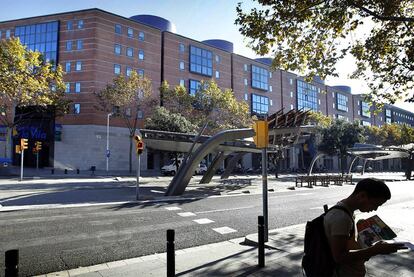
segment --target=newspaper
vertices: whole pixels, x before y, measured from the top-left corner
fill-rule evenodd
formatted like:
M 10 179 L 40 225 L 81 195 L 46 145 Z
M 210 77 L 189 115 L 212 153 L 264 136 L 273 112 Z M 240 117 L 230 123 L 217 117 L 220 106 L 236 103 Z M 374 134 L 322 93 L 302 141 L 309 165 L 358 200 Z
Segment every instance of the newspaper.
M 391 228 L 387 225 L 376 215 L 375 215 L 367 219 L 358 221 L 357 223 L 358 237 L 358 241 L 363 248 L 372 246 L 376 242 L 382 240 L 392 240 L 397 236 Z

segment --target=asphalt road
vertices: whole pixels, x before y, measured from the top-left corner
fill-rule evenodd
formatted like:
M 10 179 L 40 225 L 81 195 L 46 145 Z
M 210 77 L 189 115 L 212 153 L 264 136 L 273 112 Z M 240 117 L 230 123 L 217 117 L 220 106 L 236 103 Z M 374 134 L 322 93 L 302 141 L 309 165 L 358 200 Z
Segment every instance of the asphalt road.
M 117 260 L 157 253 L 165 251 L 166 229 L 176 229 L 176 249 L 184 248 L 227 240 L 257 232 L 257 216 L 262 214 L 262 195 L 234 195 L 236 196 L 214 197 L 199 200 L 139 205 L 128 204 L 73 208 L 67 208 L 5 212 L 0 212 L 0 276 L 4 275 L 4 252 L 9 249 L 20 249 L 20 273 L 24 276 L 41 274 Z M 323 204 L 333 204 L 353 191 L 353 186 L 345 186 L 269 193 L 269 229 L 293 225 L 303 223 L 321 213 Z M 413 200 L 414 193 L 407 193 L 407 186 L 414 186 L 411 182 L 390 183 L 393 199 L 385 205 Z

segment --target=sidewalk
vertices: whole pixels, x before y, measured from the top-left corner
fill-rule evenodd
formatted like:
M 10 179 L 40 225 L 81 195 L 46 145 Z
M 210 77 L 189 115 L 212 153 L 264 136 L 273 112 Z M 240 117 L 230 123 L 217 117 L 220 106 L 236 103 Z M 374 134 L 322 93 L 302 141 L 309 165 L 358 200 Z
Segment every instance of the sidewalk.
M 269 231 L 269 240 L 265 258 L 266 264 L 264 268 L 258 268 L 257 248 L 249 245 L 257 240 L 257 234 L 249 235 L 245 238 L 232 239 L 228 241 L 184 249 L 176 251 L 176 276 L 281 276 L 285 277 L 296 276 L 302 276 L 300 263 L 303 253 L 303 242 L 305 223 Z M 112 276 L 116 277 L 149 276 L 166 276 L 166 253 L 152 255 L 86 267 L 48 274 L 43 276 L 74 276 L 91 277 Z M 366 264 L 368 277 L 403 277 L 414 276 L 414 251 L 404 250 L 391 255 L 373 257 Z M 406 224 L 406 219 L 413 215 L 414 207 L 414 201 L 401 204 L 389 205 L 379 209 L 377 213 L 397 234 L 398 241 L 409 241 L 414 242 L 414 226 Z M 367 218 L 371 214 L 358 214 L 357 218 Z

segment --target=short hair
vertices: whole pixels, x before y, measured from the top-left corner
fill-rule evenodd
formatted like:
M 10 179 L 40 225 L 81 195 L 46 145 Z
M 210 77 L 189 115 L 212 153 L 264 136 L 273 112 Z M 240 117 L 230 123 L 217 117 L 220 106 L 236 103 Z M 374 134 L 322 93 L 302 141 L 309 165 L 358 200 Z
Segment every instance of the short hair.
M 352 194 L 354 195 L 360 192 L 366 192 L 369 198 L 380 198 L 385 200 L 389 200 L 391 197 L 391 193 L 387 185 L 382 181 L 377 179 L 371 178 L 367 178 L 358 182 Z

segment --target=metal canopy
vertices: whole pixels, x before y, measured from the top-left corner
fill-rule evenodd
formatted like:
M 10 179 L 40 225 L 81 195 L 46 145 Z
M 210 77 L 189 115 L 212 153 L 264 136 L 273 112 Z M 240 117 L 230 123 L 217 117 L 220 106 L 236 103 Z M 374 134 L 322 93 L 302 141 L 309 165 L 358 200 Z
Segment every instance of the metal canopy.
M 380 160 L 398 158 L 408 158 L 413 150 L 413 144 L 409 145 L 397 146 L 383 146 L 367 144 L 356 144 L 351 148 L 346 151 L 351 155 L 367 160 L 374 160 L 372 161 Z

